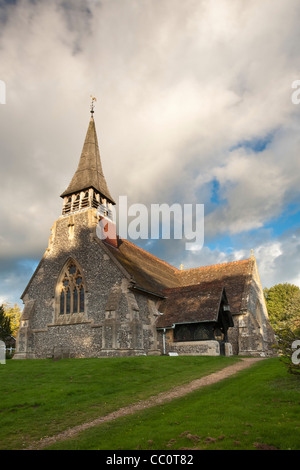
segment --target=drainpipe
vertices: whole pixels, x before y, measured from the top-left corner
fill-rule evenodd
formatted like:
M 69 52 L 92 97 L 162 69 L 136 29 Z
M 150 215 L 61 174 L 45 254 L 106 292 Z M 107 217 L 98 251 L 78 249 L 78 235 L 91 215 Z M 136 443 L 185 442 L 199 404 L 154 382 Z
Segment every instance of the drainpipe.
M 163 336 L 163 353 L 165 356 L 166 352 L 166 333 L 167 329 L 173 328 L 172 329 L 176 328 L 174 323 L 171 327 L 166 328 L 164 327 L 158 328 L 158 330 L 162 330 Z M 160 314 L 162 315 L 161 312 Z

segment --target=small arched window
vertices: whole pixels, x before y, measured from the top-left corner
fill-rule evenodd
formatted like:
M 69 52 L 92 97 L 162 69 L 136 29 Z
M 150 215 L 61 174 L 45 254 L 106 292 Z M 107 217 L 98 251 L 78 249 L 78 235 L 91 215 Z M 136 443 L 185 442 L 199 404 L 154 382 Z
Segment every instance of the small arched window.
M 79 313 L 84 313 L 85 309 L 85 289 L 82 275 L 79 268 L 73 261 L 69 261 L 64 269 L 59 281 L 58 285 L 59 305 L 59 316 L 74 314 L 75 315 Z

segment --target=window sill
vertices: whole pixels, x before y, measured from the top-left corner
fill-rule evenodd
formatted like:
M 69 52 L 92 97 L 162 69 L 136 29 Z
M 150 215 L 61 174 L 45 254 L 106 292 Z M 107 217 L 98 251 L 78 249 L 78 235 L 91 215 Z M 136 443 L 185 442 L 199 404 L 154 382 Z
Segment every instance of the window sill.
M 47 327 L 51 327 L 69 325 L 91 323 L 91 320 L 86 320 L 85 318 L 79 317 L 76 318 L 71 316 L 71 318 L 66 318 L 58 319 L 53 323 L 47 325 Z

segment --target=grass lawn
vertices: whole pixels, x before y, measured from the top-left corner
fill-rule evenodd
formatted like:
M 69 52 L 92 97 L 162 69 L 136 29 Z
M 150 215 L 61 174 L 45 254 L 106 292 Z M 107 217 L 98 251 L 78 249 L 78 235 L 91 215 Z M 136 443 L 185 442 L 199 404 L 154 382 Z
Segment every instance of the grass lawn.
M 207 449 L 212 450 L 221 449 L 250 450 L 274 448 L 281 450 L 300 450 L 300 379 L 286 372 L 285 366 L 277 359 L 269 359 L 253 365 L 250 369 L 243 370 L 236 376 L 194 392 L 184 397 L 162 405 L 90 429 L 81 433 L 77 438 L 48 447 L 48 449 L 83 450 L 150 450 Z
M 10 449 L 15 450 L 28 447 L 32 441 L 56 434 L 68 428 L 107 414 L 122 407 L 135 402 L 216 371 L 239 360 L 235 357 L 175 357 L 162 356 L 154 357 L 91 359 L 67 359 L 58 361 L 46 360 L 7 360 L 5 365 L 0 365 L 0 449 Z

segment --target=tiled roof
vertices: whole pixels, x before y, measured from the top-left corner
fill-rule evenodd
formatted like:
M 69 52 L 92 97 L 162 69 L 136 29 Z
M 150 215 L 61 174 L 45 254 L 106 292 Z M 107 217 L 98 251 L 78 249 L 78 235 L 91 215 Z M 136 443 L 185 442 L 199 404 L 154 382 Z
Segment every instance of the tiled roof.
M 137 246 L 125 239 L 119 239 L 118 248 L 115 248 L 106 243 L 106 246 L 114 256 L 132 277 L 138 287 L 157 294 L 162 294 L 162 291 L 166 288 L 178 286 L 178 280 L 176 276 L 177 269 L 166 262 L 156 257 L 150 253 Z
M 230 308 L 232 314 L 237 314 L 247 309 L 250 282 L 253 269 L 254 258 L 208 266 L 195 268 L 184 270 L 179 270 L 162 260 L 135 245 L 127 240 L 119 240 L 119 249 L 106 245 L 114 256 L 131 276 L 137 286 L 145 290 L 164 296 L 168 293 L 169 297 L 173 296 L 177 298 L 181 296 L 183 305 L 189 303 L 192 312 L 192 295 L 201 296 L 201 289 L 207 289 L 209 285 L 216 290 L 216 295 L 218 295 L 221 288 L 225 287 L 226 293 Z M 212 299 L 213 291 L 210 294 Z M 193 288 L 188 288 L 191 286 L 196 286 Z
M 227 296 L 232 314 L 236 314 L 246 309 L 247 305 L 250 284 L 253 268 L 254 258 L 253 258 L 243 260 L 202 267 L 180 271 L 181 281 L 182 285 L 195 285 L 203 282 L 220 281 L 225 288 Z
M 158 328 L 170 327 L 174 324 L 198 322 L 217 321 L 222 297 L 224 290 L 222 283 L 218 282 L 203 283 L 195 285 L 164 290 L 166 297 L 159 306 L 159 311 L 164 314 L 158 318 L 157 325 Z

